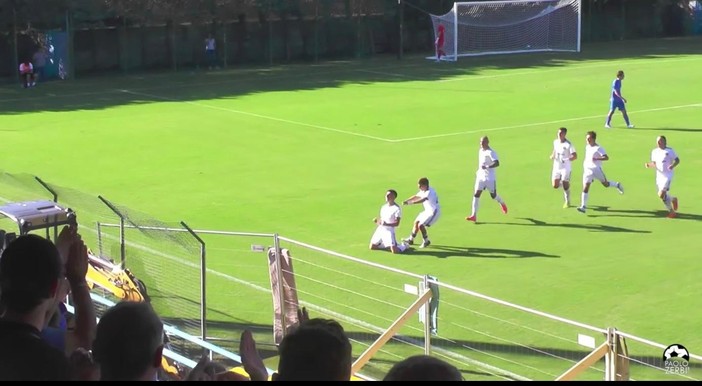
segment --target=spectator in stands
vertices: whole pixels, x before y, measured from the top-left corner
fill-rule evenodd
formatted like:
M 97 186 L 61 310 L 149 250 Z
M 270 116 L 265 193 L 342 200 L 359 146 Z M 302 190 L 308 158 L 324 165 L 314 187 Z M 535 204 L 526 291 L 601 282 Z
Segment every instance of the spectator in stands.
M 29 59 L 28 59 L 20 64 L 19 69 L 21 81 L 24 88 L 32 87 L 36 85 L 33 65 Z
M 36 80 L 44 82 L 45 78 L 45 68 L 48 58 L 48 54 L 46 48 L 42 46 L 35 52 L 32 59 L 35 75 Z
M 63 227 L 56 241 L 56 246 L 62 258 L 66 280 L 61 282 L 57 299 L 64 300 L 67 295 L 71 295 L 74 308 L 74 315 L 75 323 L 72 329 L 68 328 L 66 308 L 62 302 L 58 303 L 52 322 L 42 332 L 42 337 L 55 347 L 61 349 L 69 356 L 78 347 L 91 350 L 96 328 L 96 315 L 86 278 L 88 267 L 88 251 L 86 246 L 77 230 L 77 225 Z
M 350 341 L 343 328 L 337 321 L 329 319 L 314 318 L 302 322 L 285 336 L 279 346 L 279 360 L 278 371 L 272 375 L 272 381 L 349 381 L 351 376 L 352 356 L 352 350 Z
M 22 235 L 9 244 L 0 257 L 0 301 L 3 305 L 4 313 L 0 318 L 0 380 L 37 380 L 58 381 L 70 379 L 69 361 L 63 352 L 51 346 L 40 338 L 40 332 L 46 325 L 57 304 L 57 298 L 60 284 L 64 277 L 63 266 L 60 253 L 52 242 L 37 235 Z
M 402 361 L 395 364 L 384 377 L 383 381 L 462 381 L 463 378 L 459 370 L 454 366 L 440 359 L 425 355 L 417 355 L 406 358 Z
M 161 365 L 164 346 L 163 337 L 163 324 L 150 303 L 123 301 L 108 309 L 98 323 L 95 340 L 93 344 L 93 359 L 99 367 L 101 381 L 156 381 Z
M 214 37 L 210 33 L 205 40 L 205 50 L 206 58 L 208 63 L 208 67 L 210 70 L 216 67 L 216 42 Z

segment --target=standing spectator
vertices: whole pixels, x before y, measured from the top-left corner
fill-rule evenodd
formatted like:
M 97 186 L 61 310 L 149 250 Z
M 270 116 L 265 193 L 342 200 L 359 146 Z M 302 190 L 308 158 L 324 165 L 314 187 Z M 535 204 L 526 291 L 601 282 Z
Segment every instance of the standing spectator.
M 55 315 L 56 323 L 48 325 L 42 332 L 42 337 L 55 347 L 64 351 L 67 356 L 80 347 L 86 350 L 91 350 L 96 328 L 96 316 L 88 285 L 85 278 L 88 270 L 88 251 L 80 235 L 77 231 L 77 225 L 63 227 L 56 241 L 56 246 L 62 258 L 66 280 L 61 283 L 58 292 L 58 299 L 63 299 L 70 293 L 75 311 L 75 325 L 73 329 L 67 329 L 66 309 L 63 303 L 59 302 Z
M 444 360 L 426 355 L 415 355 L 407 358 L 395 364 L 384 377 L 383 381 L 463 381 L 462 375 L 456 367 Z
M 98 366 L 102 381 L 156 381 L 162 361 L 164 345 L 164 329 L 160 318 L 153 309 L 150 303 L 123 301 L 108 309 L 98 323 L 95 340 L 93 344 L 93 358 Z
M 45 68 L 48 56 L 46 48 L 42 46 L 34 53 L 33 58 L 33 65 L 35 72 L 35 78 L 38 80 L 43 82 L 45 79 Z
M 40 331 L 47 325 L 49 317 L 56 307 L 59 288 L 64 280 L 63 264 L 59 252 L 52 242 L 37 235 L 23 235 L 12 241 L 2 253 L 0 260 L 0 299 L 4 313 L 0 318 L 0 380 L 34 380 L 61 381 L 70 379 L 70 365 L 65 353 L 53 347 L 40 337 Z
M 214 37 L 210 33 L 205 40 L 205 52 L 208 64 L 208 67 L 210 70 L 214 68 L 216 64 L 216 42 Z
M 352 370 L 352 349 L 350 341 L 343 328 L 336 320 L 315 318 L 304 321 L 285 336 L 279 346 L 279 358 L 278 371 L 272 375 L 272 381 L 350 381 Z
M 36 85 L 35 79 L 34 68 L 30 60 L 28 59 L 20 64 L 19 69 L 21 80 L 24 88 L 32 87 Z

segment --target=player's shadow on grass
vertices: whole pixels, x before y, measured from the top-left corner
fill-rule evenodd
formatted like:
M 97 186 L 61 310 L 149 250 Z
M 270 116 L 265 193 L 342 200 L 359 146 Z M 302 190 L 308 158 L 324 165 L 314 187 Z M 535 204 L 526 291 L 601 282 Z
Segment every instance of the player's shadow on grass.
M 413 248 L 408 253 L 414 255 L 427 255 L 439 258 L 458 257 L 485 258 L 533 258 L 537 257 L 550 258 L 560 258 L 560 256 L 546 254 L 534 251 L 492 248 L 463 247 L 439 245 L 433 244 L 426 249 L 421 249 Z
M 644 218 L 664 218 L 667 216 L 668 212 L 664 210 L 637 210 L 615 209 L 605 206 L 597 206 L 593 207 L 588 207 L 588 210 L 608 214 L 592 215 L 592 217 L 621 217 Z M 702 221 L 702 215 L 697 214 L 683 213 L 678 212 L 676 217 L 670 221 L 681 220 Z
M 517 218 L 520 220 L 528 221 L 528 223 L 504 223 L 500 222 L 496 223 L 490 223 L 488 224 L 502 225 L 525 226 L 554 227 L 558 227 L 580 229 L 588 230 L 594 232 L 612 232 L 635 233 L 652 233 L 649 231 L 639 230 L 603 224 L 588 224 L 566 223 L 550 223 L 540 220 L 532 218 Z

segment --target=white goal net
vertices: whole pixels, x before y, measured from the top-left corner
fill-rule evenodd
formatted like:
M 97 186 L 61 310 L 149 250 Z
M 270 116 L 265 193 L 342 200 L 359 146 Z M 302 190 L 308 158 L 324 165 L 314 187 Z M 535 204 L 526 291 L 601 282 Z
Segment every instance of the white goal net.
M 460 56 L 546 51 L 580 51 L 581 19 L 581 0 L 514 0 L 505 1 L 455 2 L 452 10 L 444 15 L 431 15 L 436 39 L 441 24 L 445 30 L 442 60 L 456 60 Z

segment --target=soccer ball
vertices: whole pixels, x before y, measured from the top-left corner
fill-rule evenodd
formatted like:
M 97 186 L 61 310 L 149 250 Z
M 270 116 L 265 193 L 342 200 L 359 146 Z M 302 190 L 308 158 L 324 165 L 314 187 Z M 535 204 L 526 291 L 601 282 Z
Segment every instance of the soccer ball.
M 685 347 L 681 345 L 677 344 L 673 344 L 668 347 L 664 352 L 664 360 L 669 360 L 676 357 L 684 360 L 689 362 L 689 353 Z
M 527 45 L 526 48 L 529 49 L 531 48 L 531 45 Z

